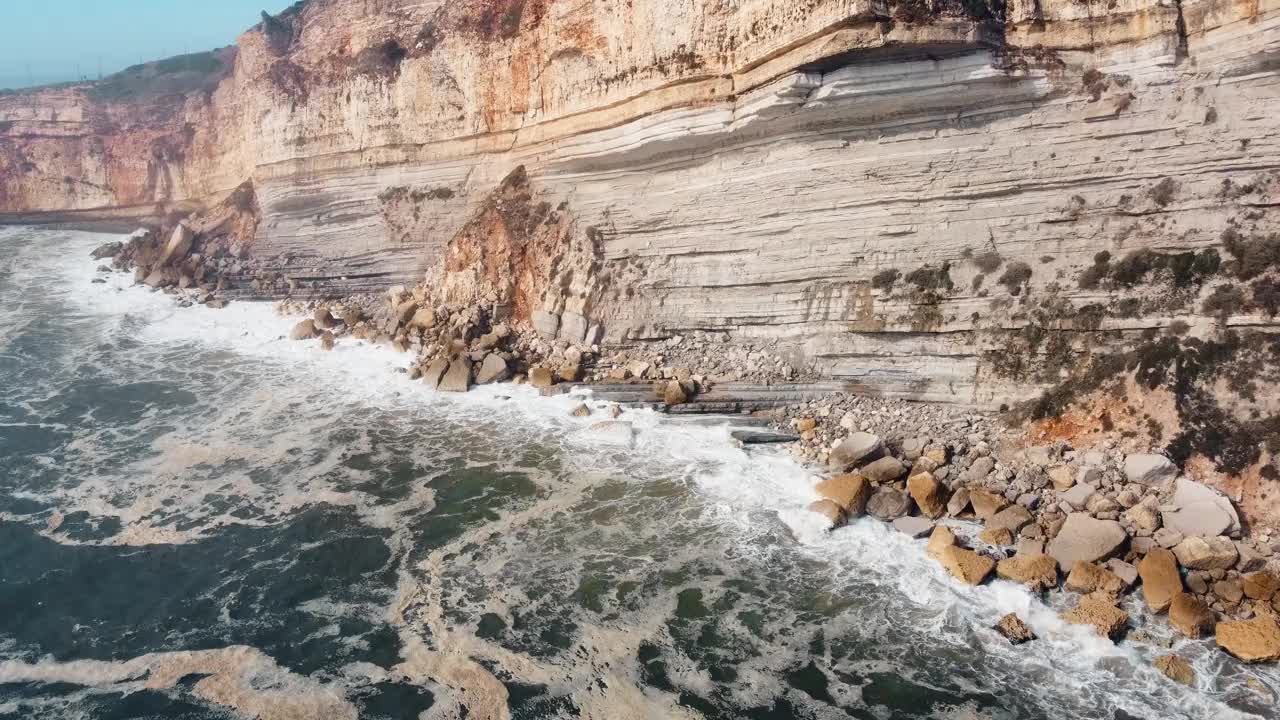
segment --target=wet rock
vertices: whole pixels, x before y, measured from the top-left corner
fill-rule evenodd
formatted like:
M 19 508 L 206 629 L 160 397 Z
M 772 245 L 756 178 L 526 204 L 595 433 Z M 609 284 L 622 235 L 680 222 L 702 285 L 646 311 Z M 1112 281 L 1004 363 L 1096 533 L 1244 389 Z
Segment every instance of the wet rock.
M 1038 593 L 1058 586 L 1058 564 L 1051 556 L 1040 554 L 1020 554 L 998 562 L 996 571 L 1000 578 L 1020 583 Z
M 439 383 L 437 389 L 444 392 L 466 393 L 471 388 L 473 363 L 466 355 L 456 355 L 449 360 L 449 366 Z
M 867 504 L 872 492 L 872 486 L 863 476 L 855 474 L 842 474 L 822 481 L 814 489 L 824 498 L 832 501 L 840 507 L 851 517 L 858 517 L 864 514 Z
M 984 489 L 970 489 L 969 494 L 969 500 L 978 518 L 985 521 L 1009 506 L 1010 502 L 1002 496 Z
M 919 473 L 910 477 L 907 482 L 907 489 L 923 515 L 936 519 L 942 516 L 946 510 L 946 488 L 929 473 Z
M 1179 563 L 1189 569 L 1199 570 L 1230 569 L 1235 565 L 1238 558 L 1238 552 L 1234 544 L 1229 538 L 1221 537 L 1204 538 L 1198 537 L 1187 537 L 1172 550 Z
M 336 323 L 329 309 L 321 307 L 314 310 L 313 317 L 313 321 L 316 327 L 320 329 L 327 330 L 333 327 Z
M 935 529 L 935 523 L 924 517 L 914 516 L 896 518 L 892 524 L 896 530 L 905 534 L 912 538 L 920 538 L 929 535 Z
M 790 443 L 800 440 L 799 436 L 787 433 L 770 432 L 754 430 L 736 430 L 731 432 L 731 437 L 739 442 L 749 445 L 779 444 Z
M 1020 505 L 1011 505 L 987 519 L 985 524 L 989 528 L 1004 528 L 1016 535 L 1023 527 L 1031 523 L 1033 519 L 1030 512 L 1024 507 Z
M 902 491 L 895 488 L 882 486 L 875 490 L 866 504 L 866 512 L 876 518 L 886 521 L 909 515 L 912 505 L 912 501 L 909 495 Z
M 1158 486 L 1163 485 L 1172 480 L 1177 474 L 1177 467 L 1166 457 L 1153 454 L 1134 454 L 1126 457 L 1124 464 L 1124 473 L 1129 482 L 1149 486 Z
M 589 417 L 591 414 L 591 408 L 585 404 L 580 404 L 571 411 L 571 416 L 581 418 Z
M 938 554 L 937 559 L 950 574 L 967 584 L 976 586 L 985 581 L 995 569 L 996 561 L 972 551 L 957 546 L 943 547 Z
M 1195 673 L 1189 662 L 1177 655 L 1168 655 L 1157 658 L 1152 665 L 1169 678 L 1182 684 L 1193 687 L 1195 686 Z
M 810 504 L 807 508 L 811 511 L 823 516 L 827 521 L 831 529 L 842 526 L 846 520 L 846 515 L 844 509 L 836 503 L 828 499 L 823 499 Z
M 1176 510 L 1161 513 L 1164 526 L 1180 533 L 1184 536 L 1215 537 L 1221 535 L 1237 534 L 1240 530 L 1239 516 L 1229 499 L 1206 485 L 1181 477 L 1175 485 L 1175 491 L 1170 503 Z
M 449 361 L 444 357 L 434 359 L 423 371 L 423 380 L 431 389 L 438 389 L 442 379 L 449 367 Z
M 589 442 L 594 445 L 601 445 L 632 448 L 635 441 L 635 431 L 631 422 L 612 420 L 596 423 L 584 430 L 575 433 L 575 437 Z
M 319 336 L 320 332 L 317 328 L 313 320 L 307 319 L 296 324 L 290 332 L 289 338 L 295 341 L 308 340 Z
M 320 342 L 322 350 L 331 351 L 335 349 L 336 345 L 336 339 L 334 335 L 331 331 L 326 330 L 320 337 Z
M 1068 515 L 1062 527 L 1054 538 L 1048 543 L 1047 553 L 1055 558 L 1062 567 L 1073 567 L 1078 562 L 1097 562 L 1115 555 L 1124 545 L 1128 538 L 1127 534 L 1118 522 L 1096 519 L 1084 513 L 1074 513 Z
M 1172 598 L 1183 590 L 1182 578 L 1173 553 L 1164 549 L 1154 549 L 1138 563 L 1138 573 L 1142 580 L 1142 593 L 1145 601 L 1153 612 L 1160 613 L 1168 609 Z
M 1124 591 L 1126 587 L 1124 581 L 1109 571 L 1093 563 L 1080 561 L 1074 565 L 1064 584 L 1066 589 L 1085 594 L 1097 592 L 1113 595 L 1118 595 Z
M 1112 598 L 1104 594 L 1090 594 L 1082 597 L 1074 608 L 1062 613 L 1061 618 L 1067 622 L 1092 626 L 1098 634 L 1112 640 L 1118 639 L 1123 633 L 1129 619 L 1128 614 L 1116 607 Z
M 930 535 L 926 548 L 927 555 L 936 559 L 939 558 L 943 550 L 956 545 L 956 538 L 953 532 L 948 528 L 944 526 L 936 526 Z
M 1014 613 L 1008 613 L 993 627 L 1014 645 L 1019 645 L 1037 638 L 1031 628 Z
M 110 242 L 99 246 L 91 253 L 91 257 L 96 260 L 100 260 L 114 257 L 122 252 L 125 245 L 121 242 Z
M 555 378 L 550 369 L 544 366 L 536 366 L 530 369 L 528 376 L 528 382 L 530 386 L 540 390 L 550 389 L 555 383 Z
M 482 385 L 498 383 L 503 382 L 510 378 L 510 371 L 507 361 L 495 353 L 489 353 L 481 363 L 476 373 L 476 383 Z
M 1250 620 L 1218 623 L 1215 629 L 1215 640 L 1218 646 L 1237 658 L 1249 663 L 1280 661 L 1280 628 L 1275 617 L 1268 615 L 1260 615 Z
M 878 436 L 863 432 L 858 432 L 852 434 L 831 451 L 829 458 L 829 467 L 838 472 L 843 472 L 878 458 L 883 451 L 883 442 Z
M 1202 637 L 1213 628 L 1216 620 L 1214 613 L 1201 599 L 1194 595 L 1184 592 L 1179 592 L 1173 596 L 1168 607 L 1168 618 L 1171 625 L 1179 632 L 1185 636 L 1194 639 Z
M 873 461 L 861 468 L 860 473 L 873 482 L 879 483 L 895 481 L 906 473 L 906 468 L 898 459 L 891 456 L 886 456 Z
M 1009 529 L 1001 527 L 991 527 L 983 530 L 977 537 L 980 541 L 989 545 L 998 546 L 1007 546 L 1013 544 L 1014 538 L 1013 534 Z

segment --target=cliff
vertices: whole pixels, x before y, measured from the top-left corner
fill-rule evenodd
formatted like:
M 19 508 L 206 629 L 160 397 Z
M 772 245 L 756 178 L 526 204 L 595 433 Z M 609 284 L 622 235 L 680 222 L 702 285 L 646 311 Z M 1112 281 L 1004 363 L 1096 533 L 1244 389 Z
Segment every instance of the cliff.
M 993 407 L 1032 397 L 1069 374 L 1082 357 L 1119 351 L 1170 327 L 1205 337 L 1220 327 L 1273 329 L 1277 208 L 1280 191 L 1280 3 L 1275 0 L 916 2 L 853 0 L 461 0 L 312 0 L 259 24 L 226 50 L 133 68 L 103 82 L 0 95 L 0 210 L 10 222 L 167 218 L 215 205 L 249 181 L 259 217 L 242 243 L 277 284 L 254 284 L 260 294 L 354 292 L 444 273 L 453 293 L 480 298 L 517 287 L 519 315 L 578 328 L 599 325 L 609 343 L 637 343 L 702 332 L 743 342 L 772 343 L 795 361 L 867 392 Z M 514 212 L 507 180 L 518 167 L 526 187 Z M 1223 282 L 1242 294 L 1212 301 Z

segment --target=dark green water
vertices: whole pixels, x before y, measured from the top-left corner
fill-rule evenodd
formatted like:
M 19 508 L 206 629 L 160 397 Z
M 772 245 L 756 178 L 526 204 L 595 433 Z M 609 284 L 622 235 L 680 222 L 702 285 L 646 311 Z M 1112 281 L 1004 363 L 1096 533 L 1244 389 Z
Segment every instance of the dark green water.
M 88 253 L 103 237 L 0 228 L 0 718 L 918 718 L 1143 718 L 1274 717 L 1275 670 L 1241 668 L 1203 642 L 1177 645 L 1201 673 L 1196 690 L 1171 685 L 1148 666 L 1162 649 L 1129 641 L 1116 648 L 1055 620 L 1054 609 L 1008 583 L 960 589 L 924 556 L 922 546 L 869 521 L 826 535 L 805 511 L 814 478 L 782 458 L 732 449 L 725 427 L 687 427 L 629 412 L 635 444 L 619 446 L 568 415 L 572 400 L 544 401 L 508 387 L 451 398 L 435 397 L 397 372 L 406 359 L 383 349 L 344 344 L 332 354 L 280 339 L 291 324 L 262 306 L 240 304 L 223 311 L 176 308 L 168 298 L 126 286 L 122 277 L 98 285 Z M 1006 611 L 1028 616 L 1043 639 L 1014 649 L 987 628 Z

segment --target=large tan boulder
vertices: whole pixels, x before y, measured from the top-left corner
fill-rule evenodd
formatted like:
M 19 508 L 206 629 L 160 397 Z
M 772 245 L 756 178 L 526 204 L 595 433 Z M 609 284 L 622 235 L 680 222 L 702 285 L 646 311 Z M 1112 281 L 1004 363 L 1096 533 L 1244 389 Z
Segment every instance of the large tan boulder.
M 860 466 L 880 457 L 883 452 L 883 442 L 878 436 L 863 432 L 857 432 L 852 434 L 837 446 L 829 455 L 829 465 L 835 472 L 844 472 L 854 467 Z
M 947 510 L 947 495 L 945 487 L 929 473 L 917 473 L 909 478 L 907 482 L 907 489 L 919 508 L 922 514 L 935 519 L 941 517 Z
M 1014 535 L 1008 528 L 1000 527 L 988 527 L 978 534 L 978 538 L 981 542 L 995 546 L 1005 546 L 1012 545 L 1014 541 Z
M 1126 585 L 1120 577 L 1096 564 L 1080 561 L 1074 565 L 1065 582 L 1064 586 L 1069 590 L 1086 594 L 1097 592 L 1105 593 L 1111 595 L 1118 595 L 1126 589 Z
M 312 339 L 319 336 L 320 332 L 312 319 L 307 319 L 296 324 L 291 331 L 289 336 L 291 340 L 295 341 Z
M 857 517 L 864 514 L 867 502 L 871 494 L 872 486 L 863 476 L 856 474 L 840 474 L 822 481 L 815 488 L 819 495 L 833 502 L 844 510 L 849 517 Z
M 1010 505 L 1009 501 L 1001 495 L 984 489 L 969 489 L 969 501 L 977 517 L 982 520 L 986 520 Z
M 540 390 L 545 390 L 551 388 L 555 383 L 555 377 L 549 368 L 542 366 L 536 366 L 529 369 L 528 380 L 530 386 Z
M 473 377 L 473 363 L 466 355 L 457 355 L 450 359 L 448 368 L 439 382 L 437 389 L 444 392 L 464 393 L 469 391 Z
M 442 379 L 449 367 L 449 362 L 447 358 L 442 357 L 438 357 L 431 362 L 422 372 L 422 377 L 425 383 L 432 389 L 437 389 Z
M 1236 564 L 1239 554 L 1234 542 L 1225 537 L 1188 537 L 1174 547 L 1173 551 L 1179 563 L 1188 569 L 1201 570 L 1230 569 Z
M 1147 604 L 1153 612 L 1160 613 L 1168 609 L 1172 598 L 1183 591 L 1183 581 L 1173 553 L 1166 549 L 1156 548 L 1147 554 L 1138 564 L 1138 571 L 1142 581 L 1142 594 Z
M 1195 687 L 1195 675 L 1194 670 L 1188 661 L 1177 655 L 1167 655 L 1156 659 L 1152 664 L 1170 679 L 1188 686 Z
M 937 559 L 954 577 L 970 585 L 979 585 L 989 577 L 996 567 L 996 561 L 972 551 L 956 546 L 950 546 L 942 549 L 939 553 Z
M 1211 609 L 1200 599 L 1194 595 L 1184 592 L 1179 592 L 1173 596 L 1168 607 L 1168 615 L 1170 624 L 1183 635 L 1193 639 L 1201 637 L 1214 627 L 1216 618 Z
M 886 486 L 880 486 L 875 489 L 867 503 L 866 508 L 866 513 L 883 521 L 891 521 L 911 514 L 913 502 L 910 496 L 905 492 L 894 487 Z
M 1065 612 L 1061 616 L 1066 622 L 1093 626 L 1099 635 L 1112 640 L 1119 638 L 1128 622 L 1128 614 L 1116 607 L 1113 598 L 1105 594 L 1093 594 L 1082 597 L 1075 607 Z
M 836 528 L 841 526 L 845 523 L 846 517 L 844 509 L 835 502 L 829 499 L 823 499 L 812 503 L 808 507 L 809 510 L 822 516 L 827 520 L 830 528 Z
M 1127 533 L 1119 523 L 1114 521 L 1096 519 L 1085 513 L 1073 513 L 1068 515 L 1063 525 L 1055 537 L 1049 543 L 1045 551 L 1055 558 L 1062 567 L 1073 567 L 1078 562 L 1096 562 L 1104 560 L 1118 553 L 1128 539 Z
M 892 482 L 899 479 L 906 473 L 906 469 L 902 462 L 892 456 L 885 456 L 873 461 L 861 468 L 859 472 L 873 482 L 878 483 Z
M 939 559 L 943 551 L 948 548 L 955 546 L 957 541 L 955 535 L 949 528 L 940 525 L 935 528 L 930 536 L 926 547 L 926 551 L 929 556 L 934 558 Z
M 1275 617 L 1268 615 L 1260 615 L 1250 620 L 1218 623 L 1215 629 L 1215 640 L 1218 645 L 1232 655 L 1245 662 L 1274 662 L 1280 659 L 1280 626 Z
M 986 519 L 986 527 L 991 528 L 1004 528 L 1015 534 L 1034 520 L 1026 508 L 1020 505 L 1011 505 Z
M 1039 592 L 1056 587 L 1058 583 L 1058 564 L 1051 556 L 1040 554 L 1020 554 L 998 562 L 996 570 L 998 577 L 1023 584 L 1034 591 Z
M 1266 601 L 1271 600 L 1280 590 L 1280 578 L 1268 571 L 1263 570 L 1242 576 L 1243 593 L 1252 600 Z

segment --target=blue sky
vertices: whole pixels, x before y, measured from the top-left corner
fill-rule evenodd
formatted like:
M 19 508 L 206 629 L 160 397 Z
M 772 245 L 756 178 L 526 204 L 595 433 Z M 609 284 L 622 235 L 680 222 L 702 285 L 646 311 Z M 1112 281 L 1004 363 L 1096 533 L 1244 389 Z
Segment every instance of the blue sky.
M 292 0 L 0 0 L 0 89 L 72 80 L 80 76 L 96 78 L 100 67 L 105 75 L 137 63 L 188 52 L 196 52 L 232 44 L 238 35 L 259 21 L 261 11 L 278 12 L 292 4 Z

